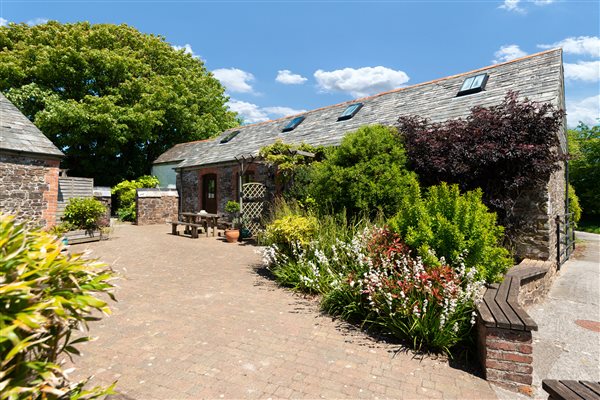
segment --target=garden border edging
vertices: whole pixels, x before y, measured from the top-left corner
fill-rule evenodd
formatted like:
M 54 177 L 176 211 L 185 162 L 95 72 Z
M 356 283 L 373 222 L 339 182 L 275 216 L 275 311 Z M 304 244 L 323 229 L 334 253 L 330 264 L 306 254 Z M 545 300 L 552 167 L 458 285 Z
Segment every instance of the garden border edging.
M 532 331 L 539 329 L 537 325 L 522 307 L 534 303 L 545 297 L 549 290 L 556 271 L 556 264 L 550 261 L 525 259 L 520 263 L 509 270 L 501 284 L 492 285 L 487 288 L 482 300 L 477 303 L 477 337 L 479 357 L 486 380 L 504 388 L 529 395 L 533 394 L 532 385 L 533 362 Z

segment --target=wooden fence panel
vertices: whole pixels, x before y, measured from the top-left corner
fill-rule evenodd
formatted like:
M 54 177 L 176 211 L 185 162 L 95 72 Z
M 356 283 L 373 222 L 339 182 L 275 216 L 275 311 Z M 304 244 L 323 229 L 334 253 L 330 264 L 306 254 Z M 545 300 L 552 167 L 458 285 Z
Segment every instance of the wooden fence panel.
M 58 203 L 57 204 L 57 220 L 61 219 L 69 199 L 79 197 L 86 198 L 93 197 L 93 189 L 94 183 L 93 178 L 69 177 L 59 177 Z

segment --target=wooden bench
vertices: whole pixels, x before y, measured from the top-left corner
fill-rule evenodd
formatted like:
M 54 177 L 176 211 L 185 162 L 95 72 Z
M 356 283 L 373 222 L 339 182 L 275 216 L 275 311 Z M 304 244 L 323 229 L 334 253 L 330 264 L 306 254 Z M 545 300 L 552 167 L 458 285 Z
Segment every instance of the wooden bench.
M 548 400 L 600 400 L 600 382 L 568 380 L 556 380 L 546 379 L 542 381 L 542 387 L 549 395 Z
M 193 238 L 198 238 L 198 228 L 203 228 L 203 224 L 198 224 L 180 221 L 167 221 L 168 224 L 169 222 L 172 226 L 172 234 L 174 235 L 178 235 L 178 231 L 177 229 L 179 225 L 185 226 L 186 228 L 190 228 L 191 236 Z
M 502 283 L 493 285 L 487 288 L 482 301 L 478 304 L 477 309 L 482 320 L 486 327 L 494 327 L 522 331 L 537 331 L 538 327 L 535 322 L 520 305 L 518 300 L 519 296 L 519 291 L 522 281 L 542 276 L 546 274 L 547 270 L 542 267 L 530 267 L 518 268 L 510 269 Z

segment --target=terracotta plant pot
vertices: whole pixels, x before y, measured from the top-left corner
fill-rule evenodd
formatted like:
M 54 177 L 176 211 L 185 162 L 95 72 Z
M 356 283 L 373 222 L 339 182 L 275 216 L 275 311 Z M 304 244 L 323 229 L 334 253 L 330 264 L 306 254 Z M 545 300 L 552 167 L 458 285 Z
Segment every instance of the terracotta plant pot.
M 229 242 L 230 243 L 237 242 L 239 238 L 240 234 L 240 233 L 239 229 L 226 229 L 225 232 L 225 237 L 228 243 Z

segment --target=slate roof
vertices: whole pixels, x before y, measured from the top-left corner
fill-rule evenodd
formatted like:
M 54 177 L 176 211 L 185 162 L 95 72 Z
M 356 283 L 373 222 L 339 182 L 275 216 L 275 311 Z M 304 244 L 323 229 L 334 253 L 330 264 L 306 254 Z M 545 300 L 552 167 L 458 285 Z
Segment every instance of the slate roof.
M 42 154 L 46 156 L 60 157 L 65 156 L 44 134 L 5 97 L 0 92 L 0 150 L 4 150 L 37 154 Z
M 185 160 L 186 158 L 199 156 L 201 151 L 209 145 L 211 140 L 202 140 L 190 142 L 177 144 L 165 152 L 160 155 L 153 163 L 156 164 L 167 163 L 180 162 Z
M 474 106 L 490 106 L 499 104 L 510 90 L 518 92 L 520 97 L 540 102 L 549 102 L 559 107 L 564 107 L 562 58 L 562 49 L 554 49 L 508 62 L 453 76 L 411 86 L 302 113 L 306 118 L 297 128 L 290 132 L 282 133 L 282 128 L 295 116 L 234 128 L 226 131 L 213 140 L 195 144 L 191 143 L 186 147 L 185 159 L 175 168 L 190 168 L 233 161 L 235 156 L 243 153 L 257 155 L 260 148 L 280 139 L 287 143 L 306 143 L 314 145 L 336 145 L 340 143 L 345 134 L 362 126 L 371 124 L 396 125 L 399 117 L 407 115 L 417 115 L 436 122 L 468 116 Z M 484 91 L 477 93 L 458 97 L 456 96 L 465 78 L 484 72 L 490 75 Z M 361 102 L 365 105 L 352 119 L 338 122 L 338 117 L 348 105 L 356 102 Z M 240 130 L 239 134 L 227 144 L 220 144 L 220 140 L 230 132 Z M 166 152 L 158 159 L 164 161 Z

